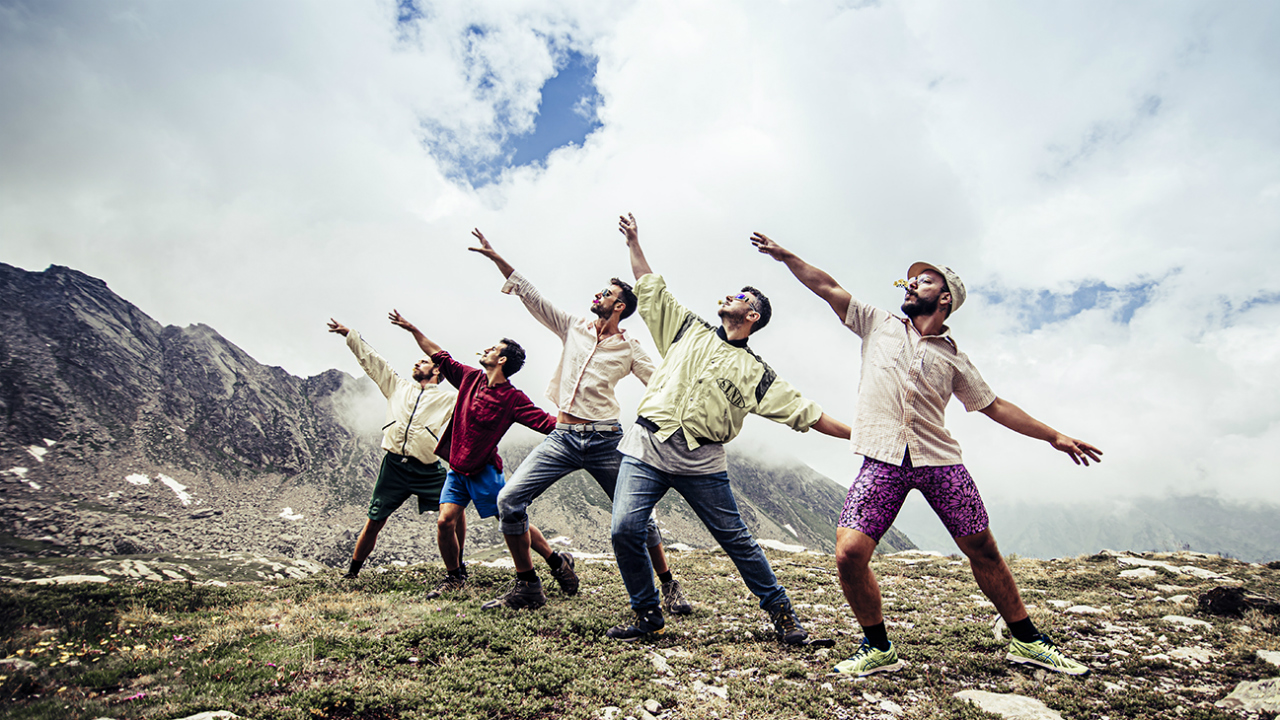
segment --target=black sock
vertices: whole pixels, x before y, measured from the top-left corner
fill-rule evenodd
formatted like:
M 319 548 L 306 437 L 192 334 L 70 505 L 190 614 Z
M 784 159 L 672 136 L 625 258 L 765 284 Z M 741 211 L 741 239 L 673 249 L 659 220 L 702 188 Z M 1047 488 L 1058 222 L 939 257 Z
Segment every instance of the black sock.
M 466 574 L 465 565 L 460 565 L 459 567 L 453 570 L 449 570 L 447 575 L 457 578 L 465 578 Z
M 1006 621 L 1011 633 L 1017 640 L 1027 643 L 1033 642 L 1038 639 L 1039 633 L 1029 617 L 1015 623 Z
M 353 575 L 357 575 L 361 569 L 364 563 L 364 560 L 358 560 L 351 560 L 349 565 L 348 574 Z
M 669 570 L 662 573 L 658 573 L 658 577 L 660 582 L 664 584 L 669 583 L 673 581 L 673 573 Z
M 890 642 L 888 638 L 885 624 L 883 621 L 875 625 L 863 627 L 864 633 L 868 642 L 880 651 L 888 651 L 890 648 Z
M 552 571 L 559 570 L 563 562 L 563 561 L 559 553 L 554 552 L 545 559 Z
M 536 570 L 532 569 L 527 571 L 517 571 L 516 576 L 518 581 L 534 582 L 538 581 Z

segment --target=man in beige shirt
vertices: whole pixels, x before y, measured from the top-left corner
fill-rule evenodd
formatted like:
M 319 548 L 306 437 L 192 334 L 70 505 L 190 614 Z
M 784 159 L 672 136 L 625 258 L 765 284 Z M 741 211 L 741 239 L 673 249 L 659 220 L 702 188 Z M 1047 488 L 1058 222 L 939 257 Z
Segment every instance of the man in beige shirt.
M 516 580 L 508 592 L 484 605 L 484 609 L 541 607 L 547 599 L 532 563 L 531 549 L 545 558 L 566 596 L 577 593 L 579 580 L 573 571 L 573 557 L 568 553 L 554 553 L 540 531 L 528 523 L 527 507 L 558 480 L 579 469 L 589 472 L 612 502 L 621 460 L 617 447 L 623 435 L 614 387 L 629 374 L 647 385 L 655 366 L 636 338 L 627 334 L 618 324 L 635 312 L 638 303 L 630 285 L 614 277 L 592 300 L 590 317 L 575 317 L 558 309 L 493 249 L 480 231 L 472 231 L 480 245 L 468 248 L 492 260 L 506 280 L 501 292 L 518 296 L 532 316 L 562 339 L 563 352 L 546 394 L 559 407 L 556 429 L 524 459 L 498 495 L 499 523 L 515 564 Z M 661 584 L 664 609 L 677 615 L 693 612 L 669 566 L 655 519 L 648 517 L 646 543 L 649 556 Z
M 967 557 L 980 588 L 1004 618 L 1014 636 L 1006 659 L 1073 675 L 1085 676 L 1090 669 L 1062 654 L 1048 637 L 1038 632 L 1029 617 L 1011 573 L 995 542 L 981 498 L 962 462 L 959 445 L 945 428 L 944 410 L 953 393 L 969 411 L 977 410 L 1016 432 L 1048 442 L 1078 464 L 1101 461 L 1099 448 L 1059 433 L 993 393 L 953 339 L 945 320 L 962 305 L 967 294 L 959 277 L 947 266 L 918 262 L 909 268 L 901 318 L 857 301 L 828 274 L 805 261 L 758 232 L 751 239 L 758 251 L 784 263 L 805 286 L 827 301 L 846 326 L 863 339 L 858 409 L 851 440 L 854 451 L 865 456 L 863 468 L 851 487 L 837 529 L 837 563 L 842 590 L 866 636 L 854 656 L 836 665 L 836 671 L 862 676 L 903 667 L 885 629 L 880 590 L 868 563 L 881 536 L 891 525 L 911 488 L 921 491 Z

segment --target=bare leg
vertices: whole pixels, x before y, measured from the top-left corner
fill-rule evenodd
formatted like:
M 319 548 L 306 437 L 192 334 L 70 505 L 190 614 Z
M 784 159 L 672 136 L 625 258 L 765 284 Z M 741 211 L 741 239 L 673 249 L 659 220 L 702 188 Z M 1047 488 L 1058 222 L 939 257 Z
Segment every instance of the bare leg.
M 527 531 L 520 535 L 503 535 L 513 560 L 516 572 L 526 572 L 534 569 L 531 557 L 531 532 Z
M 554 552 L 540 530 L 531 524 L 528 533 L 530 540 L 530 548 L 544 558 L 549 558 Z M 528 569 L 532 569 L 532 562 L 530 561 Z
M 1007 623 L 1017 622 L 1026 619 L 1028 615 L 1011 572 L 1000 552 L 991 530 L 987 529 L 983 532 L 955 539 L 958 546 L 970 560 L 972 572 L 979 586 L 988 599 L 990 599 Z
M 450 503 L 441 503 L 438 521 L 438 547 L 447 570 L 454 571 L 460 566 L 462 555 L 462 541 L 465 535 L 465 507 Z
M 868 565 L 877 543 L 874 539 L 856 530 L 845 528 L 837 528 L 837 542 L 836 559 L 841 589 L 855 616 L 861 626 L 866 627 L 877 625 L 883 621 L 881 593 L 875 575 Z
M 650 556 L 655 573 L 660 575 L 670 570 L 663 546 L 661 544 L 647 548 Z
M 354 563 L 359 564 L 364 562 L 374 549 L 379 532 L 386 525 L 387 519 L 381 520 L 367 520 L 356 543 L 352 559 Z

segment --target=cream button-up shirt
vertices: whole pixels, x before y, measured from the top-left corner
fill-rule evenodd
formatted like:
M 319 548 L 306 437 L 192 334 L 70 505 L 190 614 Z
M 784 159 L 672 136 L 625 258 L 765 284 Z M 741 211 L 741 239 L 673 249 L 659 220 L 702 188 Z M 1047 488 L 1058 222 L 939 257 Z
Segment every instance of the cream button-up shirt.
M 909 450 L 913 466 L 939 466 L 960 464 L 962 460 L 960 446 L 945 427 L 945 409 L 953 393 L 970 412 L 987 408 L 997 397 L 964 353 L 959 351 L 946 326 L 939 335 L 921 336 L 909 320 L 851 298 L 844 324 L 862 338 L 862 361 L 857 412 L 850 442 L 855 452 L 889 464 L 902 465 L 905 452 Z
M 539 293 L 531 283 L 517 272 L 513 272 L 502 288 L 502 292 L 517 295 L 535 318 L 561 338 L 564 348 L 558 365 L 545 394 L 561 411 L 587 421 L 620 420 L 620 408 L 614 389 L 617 383 L 628 374 L 633 374 L 646 386 L 655 369 L 654 364 L 638 341 L 624 332 L 598 340 L 593 318 L 574 317 L 556 308 Z

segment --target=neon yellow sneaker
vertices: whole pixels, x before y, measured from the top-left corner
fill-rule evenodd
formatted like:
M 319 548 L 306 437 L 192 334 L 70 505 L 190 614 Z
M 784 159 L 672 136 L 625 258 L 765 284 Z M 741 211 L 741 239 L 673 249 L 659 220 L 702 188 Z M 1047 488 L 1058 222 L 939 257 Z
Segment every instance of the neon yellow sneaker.
M 1028 643 L 1021 642 L 1015 638 L 1011 642 L 1006 659 L 1015 663 L 1035 665 L 1056 672 L 1082 677 L 1090 674 L 1090 668 L 1064 655 L 1047 636 L 1041 633 L 1035 641 Z
M 865 638 L 853 656 L 835 665 L 835 672 L 845 674 L 854 674 L 860 678 L 874 673 L 899 671 L 906 664 L 900 660 L 895 647 L 891 641 L 889 650 L 882 651 L 873 646 Z

